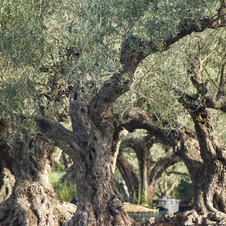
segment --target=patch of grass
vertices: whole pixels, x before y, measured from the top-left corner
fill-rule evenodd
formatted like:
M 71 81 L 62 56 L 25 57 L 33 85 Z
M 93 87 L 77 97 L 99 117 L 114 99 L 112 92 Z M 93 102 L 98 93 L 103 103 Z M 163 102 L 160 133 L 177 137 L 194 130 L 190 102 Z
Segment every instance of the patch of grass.
M 64 171 L 60 172 L 61 171 L 52 171 L 49 176 L 49 180 L 50 182 L 54 187 L 58 182 L 59 184 L 61 177 L 66 173 Z
M 72 181 L 67 181 L 69 182 L 63 183 L 61 182 L 56 184 L 54 187 L 54 189 L 57 195 L 58 199 L 64 201 L 69 202 L 75 197 L 77 197 L 77 193 L 76 186 Z
M 62 201 L 70 202 L 74 197 L 77 197 L 77 192 L 75 183 L 72 181 L 68 181 L 64 183 L 62 183 L 61 178 L 66 172 L 55 168 L 51 173 L 49 177 L 49 180 L 53 187 L 55 192 L 56 192 L 57 196 L 58 199 Z

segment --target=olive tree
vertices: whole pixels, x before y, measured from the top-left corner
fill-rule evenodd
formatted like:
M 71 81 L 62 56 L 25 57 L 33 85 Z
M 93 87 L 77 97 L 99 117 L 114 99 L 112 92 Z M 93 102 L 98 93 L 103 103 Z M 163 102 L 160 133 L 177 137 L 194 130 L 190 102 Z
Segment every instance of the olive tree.
M 175 153 L 181 157 L 188 169 L 193 183 L 194 201 L 194 208 L 192 214 L 188 212 L 190 223 L 205 223 L 206 215 L 213 220 L 221 221 L 225 220 L 225 189 L 223 189 L 225 181 L 225 146 L 223 140 L 225 136 L 220 136 L 218 132 L 220 128 L 224 133 L 225 121 L 225 100 L 224 89 L 225 77 L 224 79 L 225 55 L 223 49 L 225 49 L 224 30 L 218 30 L 217 32 L 207 31 L 201 34 L 195 34 L 182 40 L 185 45 L 182 51 L 181 47 L 181 43 L 176 44 L 170 51 L 152 57 L 152 61 L 149 59 L 143 69 L 143 76 L 148 76 L 144 82 L 139 78 L 137 85 L 140 91 L 137 98 L 146 100 L 143 105 L 143 110 L 132 108 L 137 117 L 132 117 L 131 114 L 126 117 L 130 120 L 123 126 L 130 131 L 139 128 L 146 129 L 150 134 L 155 136 L 163 142 L 171 144 L 175 149 Z M 160 60 L 163 64 L 157 64 Z M 148 111 L 155 114 L 147 114 Z M 197 216 L 197 213 L 204 217 Z M 154 92 L 150 92 L 151 87 Z M 208 150 L 211 151 L 208 155 Z M 185 123 L 187 121 L 190 125 Z
M 147 203 L 151 201 L 156 192 L 157 185 L 159 184 L 161 178 L 168 168 L 173 165 L 179 162 L 180 158 L 173 153 L 168 151 L 168 145 L 166 149 L 167 151 L 163 150 L 159 143 L 158 147 L 159 151 L 157 151 L 157 148 L 153 149 L 153 145 L 160 142 L 156 137 L 149 135 L 143 135 L 143 137 L 136 137 L 132 136 L 127 138 L 123 140 L 117 160 L 116 164 L 118 169 L 123 177 L 127 186 L 130 197 L 130 202 L 141 203 Z M 134 166 L 134 162 L 129 161 L 127 152 L 131 153 L 131 151 L 135 153 L 135 158 L 137 159 L 138 171 L 137 173 Z M 129 129 L 129 127 L 125 126 L 126 127 Z
M 78 198 L 77 210 L 73 218 L 69 221 L 67 225 L 133 225 L 133 220 L 129 218 L 123 207 L 123 201 L 115 186 L 111 162 L 112 147 L 118 142 L 113 141 L 118 135 L 121 117 L 114 108 L 117 99 L 129 91 L 133 83 L 135 72 L 142 61 L 150 55 L 168 50 L 175 43 L 184 37 L 194 32 L 203 32 L 207 29 L 216 29 L 225 26 L 225 1 L 196 1 L 192 2 L 176 1 L 137 1 L 133 0 L 119 1 L 89 1 L 24 1 L 16 1 L 3 1 L 3 6 L 1 12 L 1 63 L 2 67 L 1 110 L 4 119 L 13 121 L 13 128 L 14 134 L 20 134 L 20 139 L 26 139 L 27 133 L 32 133 L 44 142 L 48 142 L 60 148 L 68 154 L 76 165 L 75 169 Z M 59 121 L 69 116 L 70 126 L 62 125 Z M 18 140 L 19 145 L 14 147 L 24 150 L 28 144 L 22 145 Z M 19 164 L 19 172 L 23 172 L 23 167 L 26 167 L 26 160 L 23 164 Z M 25 209 L 24 219 L 29 219 L 30 215 Z M 43 216 L 36 215 L 40 223 Z M 4 204 L 0 211 L 4 212 Z M 30 184 L 24 186 L 30 188 Z M 47 199 L 51 206 L 51 201 Z

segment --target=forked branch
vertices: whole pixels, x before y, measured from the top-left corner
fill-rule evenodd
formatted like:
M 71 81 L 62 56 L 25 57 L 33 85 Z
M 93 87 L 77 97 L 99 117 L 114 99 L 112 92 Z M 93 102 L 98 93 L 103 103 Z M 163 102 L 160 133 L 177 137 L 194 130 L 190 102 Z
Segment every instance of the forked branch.
M 41 116 L 36 116 L 36 118 L 35 119 L 40 130 L 39 136 L 45 141 L 49 142 L 53 141 L 53 144 L 57 146 L 63 150 L 71 157 L 76 156 L 78 159 L 85 158 L 85 153 L 82 148 L 82 144 L 79 140 L 75 133 L 66 129 L 66 128 L 59 123 L 43 117 Z M 74 160 L 76 161 L 75 157 L 74 157 L 73 161 Z

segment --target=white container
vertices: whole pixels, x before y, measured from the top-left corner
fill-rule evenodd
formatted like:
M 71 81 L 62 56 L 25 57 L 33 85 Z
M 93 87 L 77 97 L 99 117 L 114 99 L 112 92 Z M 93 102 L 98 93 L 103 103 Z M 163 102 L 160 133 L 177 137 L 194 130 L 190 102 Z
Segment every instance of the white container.
M 179 209 L 179 204 L 180 200 L 176 199 L 156 199 L 158 200 L 153 200 L 153 203 L 157 204 L 157 205 L 166 209 L 168 209 L 168 212 L 170 212 L 174 213 L 178 211 Z

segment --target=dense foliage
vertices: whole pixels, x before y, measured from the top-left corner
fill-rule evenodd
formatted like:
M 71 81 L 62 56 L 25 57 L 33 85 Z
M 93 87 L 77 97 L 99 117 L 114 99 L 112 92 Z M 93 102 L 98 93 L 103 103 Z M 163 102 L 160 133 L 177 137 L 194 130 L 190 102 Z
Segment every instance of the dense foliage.
M 91 88 L 85 86 L 86 80 L 93 80 L 98 90 L 105 80 L 114 73 L 120 70 L 121 66 L 119 60 L 120 44 L 129 34 L 138 35 L 142 41 L 151 39 L 156 47 L 161 49 L 166 37 L 174 36 L 182 26 L 189 26 L 188 21 L 195 22 L 202 14 L 202 18 L 216 13 L 215 9 L 219 8 L 220 1 L 194 1 L 135 1 L 131 0 L 125 1 L 114 0 L 110 2 L 100 1 L 25 1 L 3 1 L 1 12 L 0 48 L 1 54 L 1 90 L 1 113 L 3 118 L 13 110 L 18 114 L 33 115 L 35 103 L 42 97 L 49 104 L 45 111 L 46 116 L 53 116 L 67 101 L 67 96 L 58 94 L 66 90 L 73 83 L 74 79 L 79 80 L 88 96 Z M 222 48 L 223 38 L 218 46 L 218 43 L 223 31 L 212 32 L 212 35 L 207 32 L 194 38 L 189 37 L 177 44 L 174 49 L 148 58 L 139 69 L 136 78 L 138 82 L 134 84 L 135 94 L 141 96 L 149 96 L 151 108 L 159 110 L 156 103 L 163 103 L 166 97 L 173 98 L 172 90 L 169 96 L 160 90 L 170 90 L 166 85 L 188 87 L 188 80 L 186 75 L 188 66 L 194 63 L 194 55 L 198 54 L 198 48 L 202 51 L 203 58 L 210 53 L 212 49 L 216 49 L 215 53 L 211 55 L 212 70 L 217 70 L 217 65 L 221 64 L 222 60 L 215 57 Z M 134 95 L 128 94 L 131 98 L 130 103 L 135 100 Z M 120 103 L 121 113 L 125 110 L 124 105 Z M 165 101 L 168 106 L 172 107 L 171 102 Z M 188 18 L 187 25 L 181 22 Z M 169 112 L 170 108 L 166 106 L 165 111 Z M 215 74 L 213 79 L 217 79 L 217 72 Z M 202 43 L 207 43 L 201 48 Z M 208 43 L 205 42 L 208 36 Z M 178 81 L 176 85 L 174 81 Z

